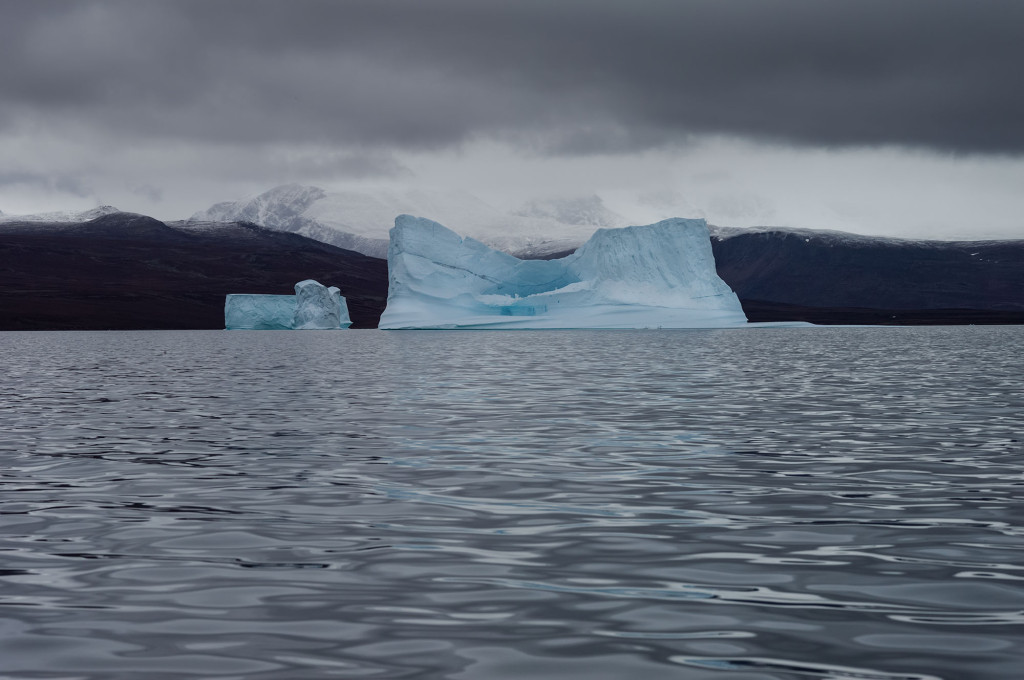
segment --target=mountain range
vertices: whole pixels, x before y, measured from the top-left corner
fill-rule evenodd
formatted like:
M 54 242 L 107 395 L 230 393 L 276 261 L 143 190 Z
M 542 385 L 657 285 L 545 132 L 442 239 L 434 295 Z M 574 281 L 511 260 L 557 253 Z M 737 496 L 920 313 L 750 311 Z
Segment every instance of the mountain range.
M 386 191 L 336 192 L 288 184 L 245 201 L 217 204 L 185 220 L 166 222 L 104 206 L 85 212 L 18 216 L 0 214 L 0 329 L 103 329 L 222 328 L 224 296 L 230 293 L 289 294 L 295 282 L 309 277 L 340 288 L 348 300 L 354 328 L 375 327 L 387 298 L 386 237 L 396 213 L 426 214 L 456 231 L 522 257 L 550 259 L 570 253 L 598 227 L 619 227 L 628 222 L 596 197 L 536 200 L 508 213 L 466 194 Z M 1024 323 L 1024 240 L 947 242 L 862 236 L 837 232 L 781 228 L 741 229 L 711 226 L 710 232 L 718 273 L 737 293 L 750 321 L 802 320 L 817 323 L 913 324 L 918 323 Z

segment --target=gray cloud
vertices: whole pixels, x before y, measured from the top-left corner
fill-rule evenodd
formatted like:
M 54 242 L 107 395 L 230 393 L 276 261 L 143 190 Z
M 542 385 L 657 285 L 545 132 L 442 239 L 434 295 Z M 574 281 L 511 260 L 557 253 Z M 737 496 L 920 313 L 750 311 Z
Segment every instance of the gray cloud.
M 128 183 L 127 188 L 132 194 L 143 197 L 154 203 L 160 203 L 163 199 L 163 191 L 159 188 L 150 184 L 146 184 Z
M 0 0 L 0 130 L 31 119 L 44 126 L 79 125 L 150 139 L 215 140 L 222 143 L 294 143 L 416 149 L 438 148 L 485 137 L 519 140 L 544 154 L 621 152 L 686 141 L 694 135 L 722 134 L 808 146 L 905 146 L 960 153 L 1024 153 L 1024 92 L 1018 66 L 1024 62 L 1024 3 L 1014 1 L 964 2 L 957 0 L 853 0 L 830 2 L 791 0 L 636 0 L 628 3 L 597 0 L 345 0 L 183 0 L 156 2 L 109 0 Z
M 10 171 L 0 170 L 0 187 L 15 186 L 23 186 L 38 189 L 57 191 L 84 198 L 92 196 L 95 191 L 80 178 L 66 173 L 53 175 L 35 172 L 23 171 Z

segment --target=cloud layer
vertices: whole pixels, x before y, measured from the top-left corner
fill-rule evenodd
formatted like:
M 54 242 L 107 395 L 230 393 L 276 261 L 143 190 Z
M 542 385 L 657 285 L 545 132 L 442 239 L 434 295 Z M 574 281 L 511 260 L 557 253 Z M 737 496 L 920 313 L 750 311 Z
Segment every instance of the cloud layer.
M 948 0 L 809 2 L 794 0 L 639 0 L 627 3 L 596 0 L 345 0 L 179 0 L 175 2 L 0 0 L 0 133 L 72 127 L 82 133 L 113 135 L 127 144 L 134 138 L 234 144 L 318 144 L 367 149 L 432 150 L 483 138 L 505 139 L 549 155 L 627 152 L 686 142 L 694 136 L 716 134 L 809 147 L 903 146 L 944 152 L 1018 155 L 1024 152 L 1024 92 L 1018 70 L 1024 59 L 1024 3 L 1007 0 L 977 3 Z M 380 172 L 381 162 L 370 162 L 368 171 Z
M 293 0 L 0 0 L 0 210 L 11 213 L 90 208 L 105 203 L 171 220 L 290 181 L 333 188 L 383 183 L 428 189 L 465 189 L 505 208 L 538 196 L 599 195 L 630 220 L 649 221 L 668 215 L 702 216 L 724 225 L 777 224 L 912 236 L 1024 238 L 1024 91 L 1017 71 L 1024 60 L 1024 2 L 1007 0 Z

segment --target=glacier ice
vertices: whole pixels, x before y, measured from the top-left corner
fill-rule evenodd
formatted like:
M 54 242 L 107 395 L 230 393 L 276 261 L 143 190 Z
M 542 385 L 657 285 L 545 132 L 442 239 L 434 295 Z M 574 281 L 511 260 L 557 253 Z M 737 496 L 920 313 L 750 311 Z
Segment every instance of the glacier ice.
M 463 238 L 435 221 L 401 214 L 391 231 L 388 254 L 389 286 L 387 306 L 379 325 L 384 329 L 523 328 L 709 328 L 741 326 L 747 322 L 736 294 L 717 276 L 707 225 L 703 219 L 671 219 L 647 226 L 600 229 L 572 255 L 556 260 L 522 260 L 489 247 L 471 238 Z
M 328 330 L 348 328 L 351 324 L 346 301 L 337 287 L 326 287 L 310 278 L 295 284 L 295 295 L 274 295 L 232 294 L 225 297 L 225 327 L 229 330 Z

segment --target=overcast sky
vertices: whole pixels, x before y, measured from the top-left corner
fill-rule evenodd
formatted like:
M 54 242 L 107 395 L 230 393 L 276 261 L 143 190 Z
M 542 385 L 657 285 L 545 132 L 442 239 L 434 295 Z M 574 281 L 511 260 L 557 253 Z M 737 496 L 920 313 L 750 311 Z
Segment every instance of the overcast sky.
M 0 210 L 9 214 L 110 204 L 167 219 L 184 217 L 217 201 L 238 199 L 290 181 L 332 188 L 366 184 L 467 190 L 497 204 L 510 206 L 532 197 L 600 194 L 612 208 L 639 222 L 671 215 L 702 216 L 722 225 L 785 225 L 911 236 L 1024 238 L 1024 3 L 1017 0 L 379 0 L 0 0 Z

